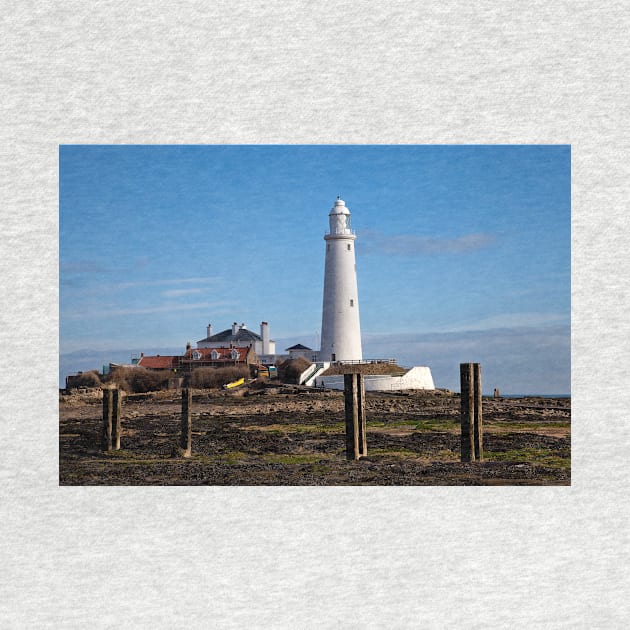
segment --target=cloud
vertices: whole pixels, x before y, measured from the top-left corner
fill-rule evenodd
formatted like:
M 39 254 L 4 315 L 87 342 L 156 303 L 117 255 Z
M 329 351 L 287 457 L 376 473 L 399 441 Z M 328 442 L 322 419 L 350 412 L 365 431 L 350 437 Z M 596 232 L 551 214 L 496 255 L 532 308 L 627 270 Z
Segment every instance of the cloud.
M 200 293 L 206 289 L 200 288 L 190 288 L 186 289 L 175 289 L 163 291 L 160 294 L 161 296 L 166 297 L 180 297 L 186 295 L 196 294 Z
M 172 303 L 150 306 L 139 308 L 122 308 L 104 309 L 90 312 L 80 311 L 72 312 L 63 316 L 63 320 L 93 318 L 105 318 L 128 315 L 140 315 L 160 313 L 169 313 L 175 311 L 206 309 L 216 309 L 216 308 L 230 305 L 230 302 L 204 302 L 202 303 L 194 303 L 188 304 Z
M 203 284 L 207 286 L 216 286 L 221 281 L 221 277 L 195 277 L 173 278 L 162 278 L 155 280 L 141 280 L 137 281 L 91 284 L 87 284 L 83 281 L 78 281 L 72 278 L 61 278 L 61 284 L 66 287 L 83 289 L 85 294 L 95 294 L 114 293 L 130 289 L 141 289 L 147 287 L 167 287 L 172 285 Z M 204 288 L 196 287 L 166 290 L 161 294 L 166 297 L 177 297 L 183 295 L 203 292 Z M 102 267 L 101 271 L 107 271 L 111 274 L 112 270 L 106 270 Z
M 514 313 L 500 314 L 477 320 L 448 326 L 439 332 L 459 333 L 460 332 L 493 330 L 538 327 L 556 324 L 568 324 L 570 318 L 568 314 L 559 313 L 520 312 L 522 313 Z
M 148 280 L 129 282 L 117 283 L 114 287 L 119 289 L 134 288 L 149 286 L 158 286 L 178 284 L 203 283 L 215 283 L 220 279 L 216 277 L 187 277 L 183 278 L 175 278 L 167 279 L 163 278 L 158 280 Z
M 150 258 L 146 256 L 139 256 L 133 259 L 132 265 L 120 266 L 113 266 L 110 264 L 103 264 L 101 261 L 81 259 L 70 262 L 66 261 L 61 261 L 59 266 L 61 274 L 99 274 L 128 273 L 145 268 L 151 263 Z
M 112 269 L 94 261 L 84 260 L 78 260 L 80 261 L 68 262 L 60 262 L 60 273 L 76 274 L 77 273 L 107 273 Z
M 445 387 L 459 392 L 459 364 L 463 362 L 479 362 L 482 366 L 483 391 L 490 395 L 496 386 L 503 394 L 568 394 L 571 389 L 571 338 L 569 325 L 553 325 L 553 326 L 501 328 L 482 330 L 434 333 L 421 333 L 363 334 L 363 354 L 365 358 L 395 358 L 404 366 L 421 365 L 430 366 L 436 387 Z
M 361 254 L 375 254 L 409 256 L 421 256 L 441 254 L 462 254 L 479 250 L 492 244 L 495 240 L 495 235 L 486 233 L 474 233 L 452 238 L 443 238 L 427 237 L 410 234 L 389 235 L 373 230 L 362 230 L 361 235 Z

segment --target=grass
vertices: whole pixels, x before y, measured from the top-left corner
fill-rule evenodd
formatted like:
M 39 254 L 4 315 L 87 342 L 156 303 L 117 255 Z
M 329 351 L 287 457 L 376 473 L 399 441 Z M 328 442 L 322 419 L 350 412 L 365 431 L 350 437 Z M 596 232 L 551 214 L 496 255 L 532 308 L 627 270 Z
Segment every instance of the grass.
M 429 419 L 425 420 L 400 420 L 388 422 L 367 420 L 367 428 L 404 428 L 408 427 L 418 431 L 426 431 L 445 432 L 450 433 L 459 429 L 459 422 L 448 420 Z
M 500 420 L 496 421 L 491 420 L 489 421 L 484 421 L 484 426 L 489 426 L 509 430 L 519 429 L 528 430 L 532 432 L 541 431 L 551 428 L 563 428 L 569 430 L 571 427 L 571 421 L 551 421 L 547 422 L 535 421 L 528 422 L 518 421 L 513 422 Z
M 570 457 L 564 457 L 559 455 L 555 452 L 548 449 L 524 448 L 500 452 L 484 450 L 484 461 L 510 461 L 525 462 L 534 465 L 543 466 L 565 470 L 570 470 L 571 466 L 571 462 Z

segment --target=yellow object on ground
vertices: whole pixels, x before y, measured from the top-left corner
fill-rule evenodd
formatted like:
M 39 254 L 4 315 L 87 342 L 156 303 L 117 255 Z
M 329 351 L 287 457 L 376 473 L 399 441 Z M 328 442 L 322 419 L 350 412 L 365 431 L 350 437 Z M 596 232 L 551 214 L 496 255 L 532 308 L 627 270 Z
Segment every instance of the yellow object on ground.
M 228 389 L 240 386 L 240 385 L 244 384 L 244 378 L 241 378 L 237 380 L 232 382 L 225 385 L 224 386 L 225 389 Z

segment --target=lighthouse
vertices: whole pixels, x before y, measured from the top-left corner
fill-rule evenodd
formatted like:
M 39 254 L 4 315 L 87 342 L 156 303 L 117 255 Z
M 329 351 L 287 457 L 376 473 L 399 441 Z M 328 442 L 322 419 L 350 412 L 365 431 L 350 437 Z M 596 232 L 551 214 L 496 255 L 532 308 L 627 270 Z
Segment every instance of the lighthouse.
M 324 287 L 320 353 L 319 361 L 360 361 L 362 357 L 355 250 L 356 236 L 350 228 L 350 213 L 343 200 L 338 197 L 329 214 L 329 232 L 324 237 L 326 244 Z

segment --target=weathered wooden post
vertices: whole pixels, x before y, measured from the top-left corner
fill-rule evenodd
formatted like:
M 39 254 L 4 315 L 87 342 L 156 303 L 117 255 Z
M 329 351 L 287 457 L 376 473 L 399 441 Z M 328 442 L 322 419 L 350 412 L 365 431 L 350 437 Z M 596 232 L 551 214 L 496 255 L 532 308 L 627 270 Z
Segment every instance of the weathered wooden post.
M 461 363 L 460 368 L 461 394 L 461 462 L 483 461 L 482 397 L 481 376 L 481 367 L 479 363 Z
M 475 399 L 473 386 L 474 380 L 474 369 L 472 363 L 461 363 L 460 368 L 461 396 L 461 409 L 460 413 L 461 429 L 461 462 L 467 462 L 474 461 L 475 457 L 474 430 L 474 419 Z
M 120 450 L 121 430 L 121 418 L 122 396 L 122 391 L 118 388 L 116 388 L 112 390 L 109 390 L 113 392 L 112 401 L 112 411 L 111 434 L 111 441 L 112 449 L 116 450 Z
M 367 456 L 366 425 L 365 410 L 365 382 L 362 374 L 358 373 L 357 375 L 358 421 L 359 451 L 360 456 Z
M 360 456 L 359 441 L 358 402 L 358 392 L 356 374 L 344 374 L 344 392 L 345 412 L 346 434 L 346 458 L 349 460 L 358 460 Z
M 113 389 L 109 388 L 103 388 L 103 420 L 101 440 L 101 449 L 104 451 L 108 451 L 112 449 L 112 419 L 114 402 L 113 401 Z
M 191 421 L 192 393 L 192 388 L 184 388 L 182 391 L 181 427 L 180 447 L 182 451 L 182 457 L 191 457 L 192 426 Z
M 482 392 L 481 365 L 475 362 L 474 367 L 474 450 L 475 460 L 479 461 L 483 461 L 483 428 L 482 405 Z

